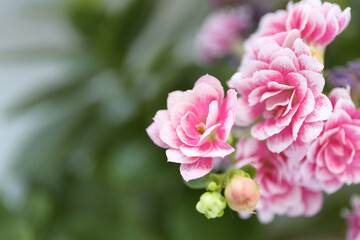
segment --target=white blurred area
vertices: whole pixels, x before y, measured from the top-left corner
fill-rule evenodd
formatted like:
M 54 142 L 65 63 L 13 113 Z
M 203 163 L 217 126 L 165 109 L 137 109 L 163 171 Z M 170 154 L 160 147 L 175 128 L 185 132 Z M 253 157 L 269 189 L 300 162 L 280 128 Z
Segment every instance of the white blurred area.
M 16 103 L 23 101 L 32 95 L 40 92 L 56 83 L 64 72 L 67 64 L 61 57 L 51 56 L 44 56 L 42 51 L 50 49 L 60 53 L 66 50 L 69 51 L 70 46 L 76 42 L 74 37 L 58 10 L 61 6 L 62 1 L 46 0 L 0 0 L 0 87 L 1 91 L 0 99 L 0 191 L 5 196 L 5 201 L 11 205 L 18 205 L 24 193 L 24 184 L 12 174 L 11 167 L 22 145 L 31 134 L 40 126 L 50 120 L 45 118 L 33 111 L 17 117 L 11 117 L 8 110 Z

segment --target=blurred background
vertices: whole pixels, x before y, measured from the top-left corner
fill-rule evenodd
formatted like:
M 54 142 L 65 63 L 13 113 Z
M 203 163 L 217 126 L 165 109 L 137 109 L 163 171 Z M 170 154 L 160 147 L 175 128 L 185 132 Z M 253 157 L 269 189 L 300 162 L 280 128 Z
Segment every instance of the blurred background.
M 217 1 L 202 0 L 1 0 L 0 6 L 0 240 L 56 240 L 99 239 L 103 240 L 128 239 L 140 240 L 187 239 L 270 239 L 274 240 L 301 239 L 345 239 L 346 221 L 340 217 L 340 210 L 349 205 L 349 197 L 354 193 L 360 193 L 359 186 L 345 187 L 334 195 L 326 196 L 322 211 L 314 218 L 296 218 L 278 217 L 271 224 L 263 225 L 254 217 L 248 220 L 239 219 L 236 214 L 228 209 L 222 219 L 208 220 L 194 209 L 202 191 L 190 189 L 185 186 L 179 173 L 179 165 L 166 162 L 165 151 L 152 143 L 145 131 L 157 110 L 166 108 L 166 99 L 169 91 L 191 89 L 197 78 L 206 73 L 213 75 L 225 83 L 235 71 L 238 63 L 226 57 L 211 64 L 200 64 L 194 53 L 194 39 L 205 18 L 218 6 Z M 352 20 L 349 27 L 327 48 L 325 66 L 329 69 L 360 57 L 360 0 L 338 0 L 343 10 L 347 6 L 352 7 Z M 262 6 L 261 12 L 272 11 L 284 7 L 288 1 L 257 0 L 258 6 Z

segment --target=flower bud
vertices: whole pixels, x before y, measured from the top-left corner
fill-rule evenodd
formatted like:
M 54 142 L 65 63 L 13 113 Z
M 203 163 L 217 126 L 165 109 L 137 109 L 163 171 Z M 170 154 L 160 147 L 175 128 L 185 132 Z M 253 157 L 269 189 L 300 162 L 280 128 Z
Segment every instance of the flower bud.
M 208 219 L 213 218 L 220 217 L 224 214 L 224 210 L 226 206 L 226 201 L 225 199 L 220 193 L 216 192 L 206 192 L 200 197 L 200 201 L 197 203 L 196 208 L 197 211 L 205 215 Z
M 212 192 L 217 190 L 219 187 L 216 183 L 212 181 L 213 182 L 210 182 L 208 183 L 206 188 L 207 188 L 208 191 L 212 191 Z
M 256 206 L 260 198 L 259 187 L 253 179 L 244 177 L 239 175 L 235 175 L 230 181 L 227 186 L 225 190 L 225 197 L 227 201 L 230 208 L 240 213 L 252 213 Z

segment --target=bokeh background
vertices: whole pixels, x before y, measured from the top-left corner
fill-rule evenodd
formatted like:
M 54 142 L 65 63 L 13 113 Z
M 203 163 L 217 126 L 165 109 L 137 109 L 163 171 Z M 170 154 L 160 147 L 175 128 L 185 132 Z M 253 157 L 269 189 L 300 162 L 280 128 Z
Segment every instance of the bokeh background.
M 225 83 L 236 70 L 233 60 L 226 58 L 207 65 L 198 62 L 194 53 L 194 39 L 203 21 L 215 9 L 208 0 L 0 0 L 0 231 L 0 240 L 118 240 L 248 239 L 295 240 L 305 239 L 326 240 L 345 239 L 346 221 L 340 217 L 341 208 L 349 206 L 349 197 L 354 193 L 360 193 L 360 186 L 345 187 L 334 195 L 325 196 L 324 207 L 319 214 L 311 218 L 298 218 L 278 217 L 271 224 L 263 225 L 254 217 L 248 220 L 239 219 L 237 214 L 227 209 L 223 218 L 208 220 L 194 209 L 202 191 L 185 187 L 179 173 L 179 165 L 166 162 L 165 152 L 153 144 L 146 134 L 145 129 L 151 122 L 156 110 L 165 108 L 168 91 L 191 89 L 197 78 L 206 73 L 212 74 Z M 327 49 L 325 62 L 327 70 L 360 57 L 360 0 L 340 0 L 336 2 L 344 8 L 349 5 L 352 9 L 352 20 L 350 25 Z M 286 1 L 275 1 L 263 0 L 271 10 L 285 7 Z

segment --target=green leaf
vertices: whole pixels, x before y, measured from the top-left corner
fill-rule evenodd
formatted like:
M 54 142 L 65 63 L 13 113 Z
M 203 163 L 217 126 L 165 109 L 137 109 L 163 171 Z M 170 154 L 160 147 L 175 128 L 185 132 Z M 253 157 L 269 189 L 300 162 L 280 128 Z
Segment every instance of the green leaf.
M 184 182 L 189 188 L 196 189 L 201 189 L 206 188 L 208 182 L 211 181 L 210 174 L 208 174 L 203 177 L 198 179 L 192 180 L 191 180 L 188 182 L 184 181 Z
M 251 178 L 254 179 L 256 177 L 257 169 L 254 167 L 250 165 L 246 165 L 240 169 L 242 170 L 250 175 Z

